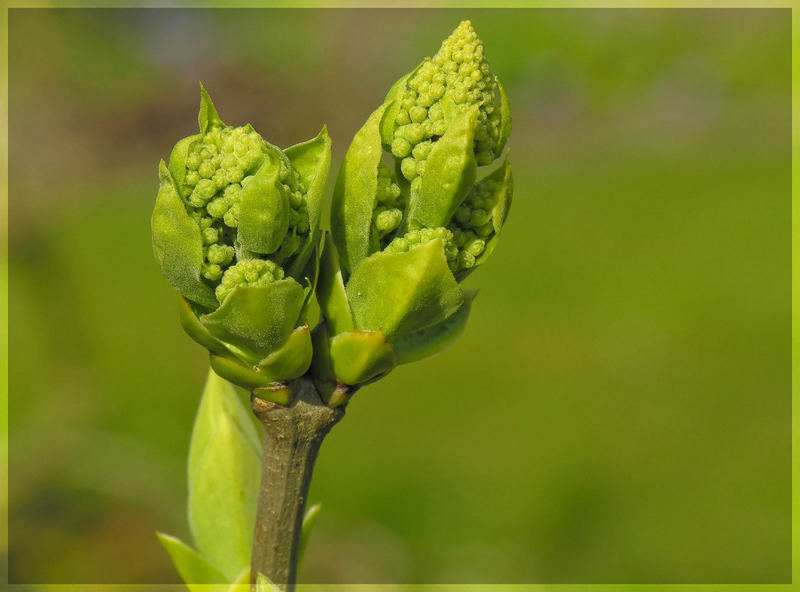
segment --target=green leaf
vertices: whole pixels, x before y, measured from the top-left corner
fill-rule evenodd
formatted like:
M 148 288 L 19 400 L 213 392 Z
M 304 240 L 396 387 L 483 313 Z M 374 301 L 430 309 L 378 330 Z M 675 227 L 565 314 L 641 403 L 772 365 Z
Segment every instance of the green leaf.
M 151 221 L 154 254 L 162 273 L 173 287 L 186 298 L 208 308 L 215 309 L 218 303 L 213 290 L 200 279 L 200 270 L 203 259 L 202 242 L 199 228 L 188 214 L 174 182 L 163 160 L 159 164 L 160 187 Z
M 261 573 L 259 573 L 257 577 L 256 584 L 256 592 L 281 592 L 283 591 L 268 578 L 268 577 Z
M 222 342 L 210 334 L 208 330 L 203 326 L 187 300 L 179 296 L 179 318 L 181 325 L 187 334 L 195 341 L 209 350 L 222 356 L 229 356 L 233 353 Z
M 322 250 L 316 294 L 322 312 L 333 335 L 354 329 L 351 312 L 348 304 L 338 256 L 330 234 L 326 232 L 324 245 Z
M 327 132 L 327 126 L 323 128 L 316 138 L 289 148 L 284 152 L 300 175 L 306 188 L 310 229 L 306 240 L 295 257 L 290 267 L 286 270 L 289 275 L 299 280 L 304 276 L 312 280 L 312 285 L 316 285 L 317 270 L 316 266 L 309 270 L 310 264 L 319 262 L 313 261 L 312 254 L 319 256 L 319 228 L 323 205 L 324 194 L 330 167 L 331 153 L 331 140 Z
M 458 310 L 464 301 L 464 294 L 447 266 L 441 239 L 437 239 L 403 253 L 377 253 L 362 261 L 354 271 L 346 289 L 356 328 L 366 330 L 382 330 L 390 341 L 443 321 Z
M 248 357 L 247 361 L 254 365 L 282 346 L 299 323 L 299 316 L 305 300 L 306 292 L 294 279 L 288 278 L 262 286 L 254 287 L 238 286 L 232 291 L 217 310 L 199 318 L 202 325 L 216 338 L 226 343 L 231 344 Z
M 315 233 L 319 226 L 323 199 L 331 161 L 331 141 L 325 125 L 316 138 L 287 148 L 284 152 L 300 175 L 306 188 L 311 234 Z
M 311 531 L 318 516 L 321 510 L 322 504 L 318 503 L 308 508 L 304 516 L 301 529 L 301 535 L 298 553 L 298 570 L 300 564 L 301 564 L 306 550 Z
M 493 227 L 496 234 L 500 232 L 507 218 L 511 205 L 513 194 L 513 180 L 510 162 L 510 152 L 507 151 L 503 164 L 495 171 L 480 183 L 491 182 L 497 183 L 492 199 L 494 205 L 492 209 L 492 215 Z
M 288 230 L 289 225 L 290 207 L 288 197 L 279 181 L 280 165 L 280 155 L 273 152 L 278 150 L 274 148 L 268 151 L 263 162 L 253 177 L 243 184 L 240 196 L 240 211 L 237 237 L 242 248 L 253 253 L 270 254 L 278 250 Z
M 276 403 L 283 406 L 288 406 L 293 399 L 297 391 L 297 382 L 290 382 L 286 384 L 274 382 L 269 385 L 257 387 L 252 390 L 252 395 L 259 398 Z
M 408 228 L 427 227 L 431 228 L 447 226 L 456 210 L 475 181 L 477 172 L 473 141 L 479 106 L 474 106 L 461 114 L 452 122 L 443 136 L 434 143 L 419 183 L 412 183 L 408 214 Z
M 318 303 L 315 296 L 315 290 L 319 276 L 320 258 L 324 236 L 324 232 L 318 229 L 313 238 L 307 246 L 312 256 L 307 259 L 304 268 L 296 274 L 294 272 L 300 259 L 303 255 L 298 256 L 288 273 L 292 277 L 299 277 L 304 279 L 309 289 L 302 309 L 300 315 L 300 319 L 313 327 L 319 320 L 320 311 Z
M 370 233 L 373 212 L 376 202 L 378 166 L 382 156 L 382 149 L 379 126 L 387 105 L 385 104 L 372 113 L 362 128 L 357 132 L 346 153 L 333 194 L 331 214 L 331 230 L 338 252 L 342 269 L 348 275 L 360 261 L 369 255 Z
M 357 330 L 339 334 L 330 339 L 330 361 L 332 370 L 337 380 L 348 385 L 363 385 L 389 373 L 396 365 L 394 350 L 384 334 L 380 331 L 369 331 Z
M 290 392 L 279 387 L 285 386 L 275 382 L 271 377 L 263 375 L 257 367 L 248 367 L 237 361 L 230 358 L 216 355 L 212 353 L 210 357 L 210 365 L 213 371 L 220 377 L 249 391 L 254 391 L 258 389 L 264 389 L 264 398 L 284 405 L 291 401 Z
M 199 592 L 206 589 L 205 585 L 227 584 L 228 580 L 223 573 L 201 556 L 193 549 L 175 537 L 157 531 L 157 537 L 169 555 L 182 580 L 192 592 Z
M 387 151 L 391 151 L 391 145 L 394 137 L 396 116 L 402 106 L 398 96 L 405 88 L 406 83 L 411 74 L 408 74 L 400 79 L 394 84 L 385 97 L 384 102 L 387 106 L 379 126 L 382 145 Z
M 203 136 L 199 135 L 200 134 L 181 139 L 174 147 L 169 157 L 168 166 L 170 172 L 175 181 L 179 191 L 183 189 L 186 171 L 185 163 L 189 150 L 194 142 Z
M 216 109 L 209 95 L 201 83 L 200 85 L 201 93 L 201 102 L 198 117 L 198 121 L 201 134 L 206 134 L 212 127 L 224 127 L 225 125 L 219 117 Z
M 302 376 L 310 366 L 312 355 L 312 346 L 309 325 L 305 325 L 294 330 L 283 345 L 260 362 L 258 366 L 264 376 L 271 377 L 273 381 L 287 381 Z
M 505 146 L 511 133 L 512 120 L 510 105 L 506 92 L 497 77 L 496 80 L 500 93 L 501 100 L 500 111 L 501 117 L 499 142 L 497 149 L 497 155 L 501 152 Z
M 439 353 L 451 345 L 462 333 L 466 325 L 469 315 L 472 301 L 478 292 L 472 291 L 466 291 L 463 305 L 453 314 L 441 322 L 418 331 L 395 339 L 392 344 L 394 348 L 398 365 L 420 360 Z
M 210 371 L 193 429 L 189 457 L 189 521 L 194 539 L 200 552 L 223 573 L 227 582 L 231 582 L 249 565 L 255 519 L 260 473 L 260 444 L 255 426 L 234 387 Z

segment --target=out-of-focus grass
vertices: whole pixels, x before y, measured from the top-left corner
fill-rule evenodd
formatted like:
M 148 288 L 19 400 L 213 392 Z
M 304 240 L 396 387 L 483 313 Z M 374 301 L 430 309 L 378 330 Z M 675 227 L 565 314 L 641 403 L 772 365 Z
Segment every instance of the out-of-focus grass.
M 516 181 L 515 204 L 499 250 L 467 283 L 482 289 L 465 336 L 435 359 L 408 366 L 360 392 L 321 452 L 310 500 L 324 503 L 300 579 L 307 582 L 779 582 L 789 580 L 790 527 L 789 172 L 789 14 L 773 11 L 466 11 L 280 11 L 11 11 L 10 22 L 10 362 L 10 582 L 172 582 L 177 580 L 152 531 L 159 528 L 185 537 L 185 454 L 207 358 L 178 328 L 175 298 L 150 256 L 149 216 L 155 194 L 157 160 L 194 127 L 198 80 L 203 79 L 228 123 L 252 122 L 268 139 L 284 146 L 312 136 L 326 122 L 334 139 L 336 167 L 351 136 L 395 79 L 415 66 L 463 17 L 472 19 L 511 98 L 515 120 L 511 145 Z

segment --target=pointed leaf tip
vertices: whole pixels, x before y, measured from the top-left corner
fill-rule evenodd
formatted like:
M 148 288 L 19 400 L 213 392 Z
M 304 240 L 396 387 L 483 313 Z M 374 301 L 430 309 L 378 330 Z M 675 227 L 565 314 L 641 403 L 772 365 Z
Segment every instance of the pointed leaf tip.
M 305 554 L 311 530 L 322 507 L 321 503 L 317 503 L 309 508 L 306 512 L 302 522 L 301 533 L 301 538 L 298 553 L 298 567 L 300 564 Z
M 228 580 L 218 569 L 196 551 L 177 538 L 157 531 L 156 535 L 172 560 L 175 567 L 184 582 L 190 590 L 200 590 L 201 586 L 225 584 Z
M 198 121 L 201 134 L 206 134 L 211 127 L 224 127 L 225 125 L 221 120 L 210 96 L 202 84 L 200 82 L 201 98 L 200 107 L 198 117 Z
M 281 592 L 281 589 L 270 580 L 267 576 L 262 573 L 258 573 L 257 577 L 256 588 L 256 592 Z
M 158 173 L 159 171 L 159 179 L 161 183 L 168 181 L 170 178 L 170 174 L 164 159 L 160 159 L 159 164 Z

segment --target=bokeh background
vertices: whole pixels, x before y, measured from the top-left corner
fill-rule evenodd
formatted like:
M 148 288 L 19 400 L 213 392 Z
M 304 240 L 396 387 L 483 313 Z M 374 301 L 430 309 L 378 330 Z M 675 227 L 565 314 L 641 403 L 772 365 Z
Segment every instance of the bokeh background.
M 511 145 L 516 184 L 515 200 L 503 239 L 491 262 L 468 278 L 469 287 L 482 289 L 465 335 L 442 355 L 398 370 L 359 393 L 321 451 L 310 498 L 324 503 L 301 574 L 301 581 L 325 583 L 592 582 L 781 583 L 791 576 L 790 224 L 791 156 L 791 32 L 789 10 L 13 10 L 9 11 L 10 435 L 8 578 L 11 583 L 177 583 L 170 561 L 153 536 L 156 528 L 187 539 L 185 461 L 192 422 L 207 366 L 206 355 L 179 328 L 175 298 L 151 256 L 149 218 L 157 187 L 156 162 L 196 126 L 199 79 L 206 85 L 226 123 L 251 123 L 269 140 L 284 147 L 313 136 L 325 122 L 334 140 L 334 172 L 351 137 L 394 81 L 432 53 L 461 19 L 471 18 L 509 95 L 515 117 Z

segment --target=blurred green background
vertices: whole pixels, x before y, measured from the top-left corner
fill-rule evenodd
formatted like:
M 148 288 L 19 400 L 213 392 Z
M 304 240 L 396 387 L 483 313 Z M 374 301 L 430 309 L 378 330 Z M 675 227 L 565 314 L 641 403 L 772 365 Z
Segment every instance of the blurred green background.
M 160 276 L 150 250 L 149 218 L 157 187 L 156 162 L 196 127 L 199 79 L 206 85 L 226 123 L 251 123 L 269 140 L 284 147 L 313 136 L 325 122 L 334 140 L 334 171 L 352 135 L 395 80 L 435 50 L 461 19 L 470 18 L 486 45 L 488 58 L 508 91 L 515 117 L 511 145 L 516 184 L 515 203 L 494 259 L 467 280 L 481 291 L 464 337 L 442 355 L 401 369 L 359 393 L 320 454 L 310 500 L 324 502 L 300 578 L 319 583 L 595 582 L 786 583 L 791 575 L 790 308 L 791 34 L 789 10 L 11 10 L 9 14 L 10 139 L 10 366 L 9 581 L 13 583 L 171 583 L 178 579 L 153 533 L 157 528 L 187 539 L 185 465 L 190 430 L 207 366 L 206 354 L 180 330 L 174 293 Z

